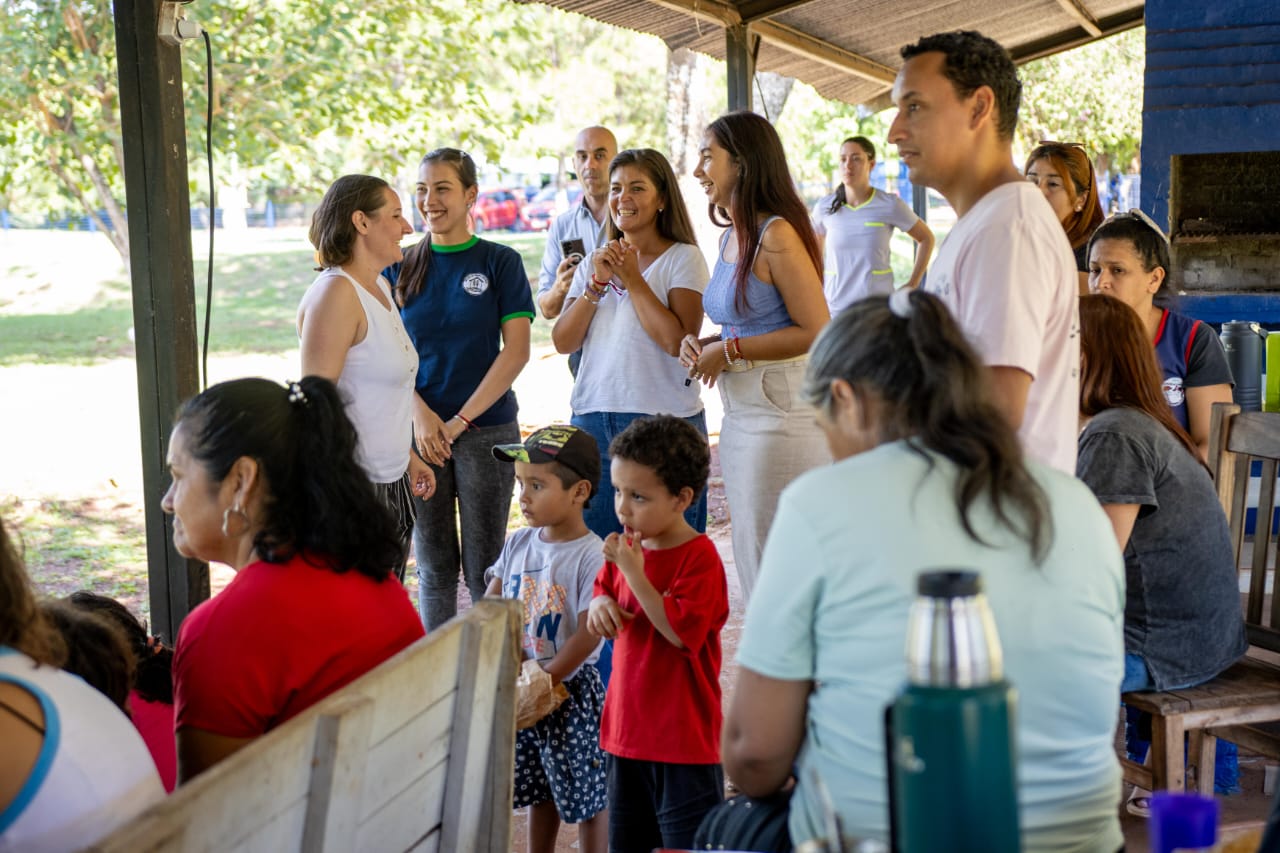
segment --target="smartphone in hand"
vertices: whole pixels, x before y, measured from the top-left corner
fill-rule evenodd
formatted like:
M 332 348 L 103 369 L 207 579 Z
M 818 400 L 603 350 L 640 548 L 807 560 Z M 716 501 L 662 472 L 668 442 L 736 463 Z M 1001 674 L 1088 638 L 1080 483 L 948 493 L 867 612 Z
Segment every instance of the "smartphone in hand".
M 585 245 L 581 238 L 564 239 L 560 243 L 563 257 L 571 260 L 576 266 L 585 256 Z

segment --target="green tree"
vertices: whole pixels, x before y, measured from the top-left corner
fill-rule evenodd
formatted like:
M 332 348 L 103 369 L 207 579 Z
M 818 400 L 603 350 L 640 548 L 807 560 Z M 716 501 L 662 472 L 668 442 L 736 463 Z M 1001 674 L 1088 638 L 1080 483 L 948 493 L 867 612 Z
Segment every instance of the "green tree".
M 239 188 L 263 178 L 318 192 L 342 168 L 384 169 L 418 151 L 428 128 L 433 139 L 472 147 L 496 155 L 509 135 L 542 114 L 539 108 L 511 98 L 496 112 L 485 93 L 505 79 L 508 87 L 543 64 L 537 54 L 496 55 L 495 46 L 538 38 L 535 10 L 496 0 L 440 0 L 429 5 L 393 0 L 373 6 L 350 2 L 299 3 L 292 0 L 226 0 L 187 7 L 190 16 L 212 35 L 215 65 L 213 88 L 215 162 L 224 180 Z M 112 227 L 108 235 L 127 264 L 128 238 L 123 215 L 123 155 L 113 21 L 108 0 L 28 0 L 0 5 L 0 52 L 17 72 L 0 76 L 0 126 L 7 127 L 0 163 L 17 162 L 16 173 L 0 191 L 31 200 L 51 197 L 91 212 L 104 208 Z M 203 138 L 206 106 L 204 54 L 197 44 L 185 47 L 188 139 L 193 176 L 203 176 Z
M 1027 153 L 1042 140 L 1079 141 L 1092 153 L 1099 169 L 1125 166 L 1137 152 L 1141 140 L 1143 77 L 1145 58 L 1145 29 L 1138 28 L 1079 48 L 1029 63 L 1020 69 L 1024 87 L 1018 132 L 1020 145 Z

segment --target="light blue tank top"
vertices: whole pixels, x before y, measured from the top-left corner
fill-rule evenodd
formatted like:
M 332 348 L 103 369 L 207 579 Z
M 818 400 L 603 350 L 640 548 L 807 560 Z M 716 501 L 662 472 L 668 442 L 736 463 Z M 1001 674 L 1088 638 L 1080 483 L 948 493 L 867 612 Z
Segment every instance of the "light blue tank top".
M 726 231 L 721 238 L 717 261 L 703 296 L 704 311 L 711 320 L 721 326 L 724 337 L 753 337 L 795 325 L 777 288 L 762 281 L 752 271 L 748 272 L 746 288 L 746 309 L 742 308 L 737 301 L 734 277 L 736 265 L 724 260 L 724 249 L 730 232 Z M 771 222 L 779 217 L 768 218 L 760 227 L 761 236 Z M 738 261 L 754 263 L 754 259 Z

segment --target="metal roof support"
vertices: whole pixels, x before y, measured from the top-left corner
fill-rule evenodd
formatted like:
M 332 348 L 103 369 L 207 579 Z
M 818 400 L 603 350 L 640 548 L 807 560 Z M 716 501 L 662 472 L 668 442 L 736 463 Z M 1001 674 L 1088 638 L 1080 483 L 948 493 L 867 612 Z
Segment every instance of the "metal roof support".
M 161 0 L 117 0 L 114 4 L 126 187 L 140 415 L 151 626 L 172 643 L 180 623 L 194 605 L 210 597 L 208 565 L 183 558 L 173 546 L 171 522 L 160 506 L 168 478 L 166 457 L 169 435 L 178 404 L 198 390 L 195 311 L 181 59 L 178 47 L 162 43 L 157 34 Z
M 759 38 L 752 33 L 748 25 L 725 26 L 728 100 L 728 107 L 730 111 L 753 109 L 753 94 L 752 85 L 755 72 L 755 59 Z

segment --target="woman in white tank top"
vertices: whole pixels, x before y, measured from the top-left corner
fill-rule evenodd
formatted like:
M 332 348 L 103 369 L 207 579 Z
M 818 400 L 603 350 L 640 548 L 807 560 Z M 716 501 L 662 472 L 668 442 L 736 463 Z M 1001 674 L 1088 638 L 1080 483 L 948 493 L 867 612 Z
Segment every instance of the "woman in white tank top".
M 321 271 L 300 302 L 297 318 L 303 375 L 318 375 L 334 381 L 348 402 L 347 411 L 358 433 L 358 457 L 384 504 L 396 517 L 406 560 L 414 517 L 412 495 L 428 498 L 436 485 L 430 467 L 412 451 L 412 411 L 419 356 L 406 332 L 388 284 L 379 271 L 403 259 L 400 240 L 413 231 L 403 216 L 400 198 L 383 179 L 362 175 L 350 175 L 339 178 L 328 190 L 313 217 L 309 233 Z M 396 572 L 403 581 L 404 559 Z

